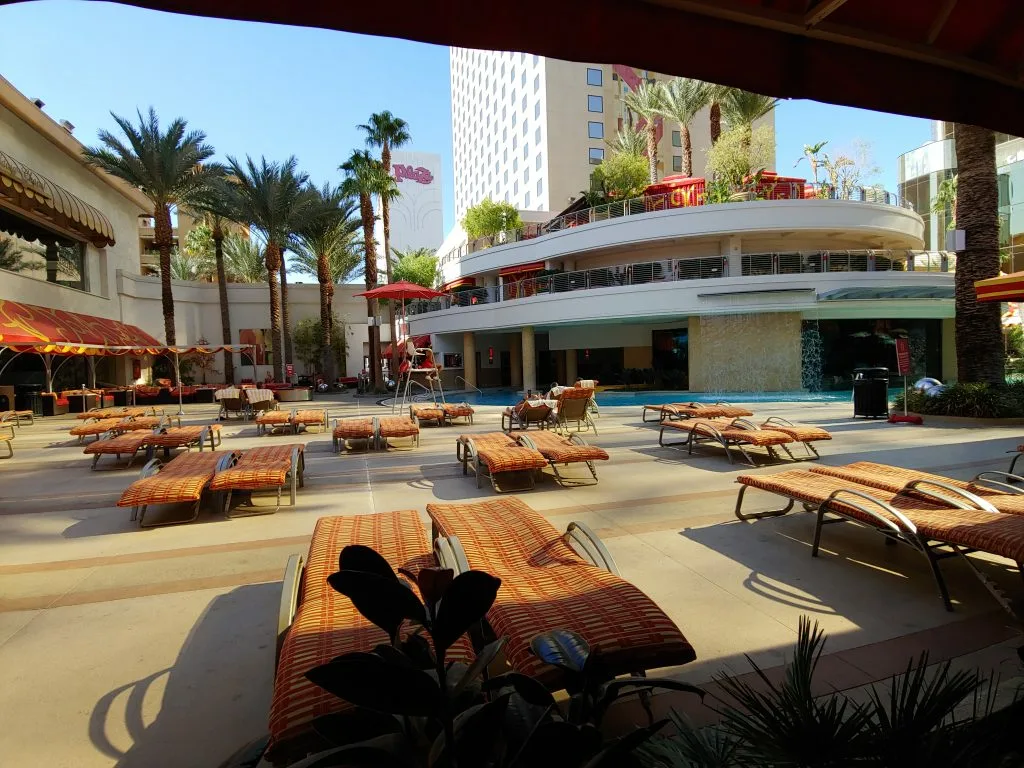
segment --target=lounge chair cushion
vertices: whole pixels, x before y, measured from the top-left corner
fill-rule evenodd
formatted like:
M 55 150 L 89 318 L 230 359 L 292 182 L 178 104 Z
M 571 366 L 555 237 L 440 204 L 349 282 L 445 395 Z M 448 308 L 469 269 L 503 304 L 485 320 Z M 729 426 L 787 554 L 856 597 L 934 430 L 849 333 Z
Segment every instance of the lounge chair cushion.
M 777 430 L 756 430 L 732 428 L 718 430 L 725 440 L 761 447 L 785 444 L 794 442 L 794 438 L 789 435 Z M 699 433 L 705 430 L 698 426 L 695 431 Z
M 507 472 L 540 469 L 546 467 L 548 463 L 544 456 L 534 450 L 520 446 L 504 447 L 497 447 L 489 445 L 476 445 L 480 461 L 487 466 L 489 472 L 493 475 Z
M 556 463 L 562 463 L 585 462 L 599 460 L 609 460 L 609 455 L 605 450 L 597 446 L 579 444 L 552 432 L 539 431 L 532 434 L 528 437 L 539 452 L 547 459 Z
M 900 511 L 915 525 L 919 534 L 926 539 L 947 542 L 1005 557 L 1018 562 L 1024 562 L 1024 516 L 941 507 L 909 496 L 892 494 L 847 480 L 807 471 L 794 470 L 771 475 L 739 476 L 736 482 L 816 505 L 822 503 L 833 491 L 851 488 L 869 493 Z M 855 508 L 838 501 L 831 506 L 844 514 L 876 527 L 878 523 Z M 870 506 L 872 510 L 889 518 L 881 507 Z
M 761 425 L 761 429 L 780 432 L 788 435 L 798 442 L 810 442 L 828 440 L 832 440 L 832 435 L 828 431 L 816 426 L 796 424 L 792 425 L 784 425 L 773 422 L 767 422 Z
M 326 582 L 327 576 L 337 571 L 340 551 L 348 544 L 360 544 L 373 547 L 396 569 L 403 568 L 413 573 L 435 565 L 429 540 L 417 512 L 409 510 L 379 514 L 320 518 L 316 524 L 302 581 L 298 611 L 284 641 L 277 670 L 269 722 L 271 739 L 268 755 L 279 762 L 286 752 L 297 751 L 301 756 L 302 746 L 296 742 L 293 747 L 285 742 L 310 734 L 313 720 L 318 716 L 347 709 L 349 705 L 310 682 L 304 675 L 307 671 L 344 653 L 369 650 L 388 639 L 385 633 L 362 617 L 347 598 L 334 591 Z M 449 660 L 470 663 L 473 657 L 469 641 L 463 636 L 449 651 Z
M 374 436 L 374 430 L 373 419 L 370 417 L 352 417 L 354 418 L 339 419 L 333 431 L 333 437 L 340 440 L 343 439 L 368 439 Z
M 475 412 L 473 408 L 466 403 L 455 404 L 449 403 L 445 403 L 442 407 L 444 412 L 451 418 L 455 418 L 472 416 Z
M 109 419 L 101 419 L 77 425 L 69 430 L 70 434 L 76 436 L 84 436 L 102 434 L 121 424 L 122 419 L 118 418 L 111 418 Z
M 269 411 L 264 411 L 259 414 L 256 419 L 256 423 L 262 425 L 270 425 L 279 426 L 291 423 L 291 419 L 290 414 L 284 411 L 274 410 Z
M 163 417 L 155 416 L 137 417 L 116 426 L 116 430 L 123 432 L 145 430 L 151 430 L 157 427 L 161 424 Z
M 83 454 L 133 454 L 145 445 L 150 435 L 142 433 L 127 433 L 110 438 L 89 443 L 83 450 Z
M 605 661 L 615 674 L 687 663 L 696 657 L 693 648 L 668 616 L 644 593 L 620 577 L 584 561 L 566 542 L 548 521 L 515 496 L 474 504 L 427 504 L 427 511 L 443 535 L 459 537 L 471 568 L 483 570 L 503 580 L 488 618 L 497 636 L 509 636 L 506 650 L 510 662 L 517 671 L 546 680 L 556 679 L 559 673 L 533 655 L 529 644 L 534 636 L 550 629 L 568 629 L 580 633 L 592 647 L 599 647 Z
M 291 418 L 292 423 L 310 426 L 317 425 L 326 425 L 326 419 L 324 410 L 307 409 L 305 410 L 299 410 L 294 413 Z
M 286 483 L 291 466 L 291 457 L 293 449 L 297 448 L 301 457 L 304 448 L 303 444 L 285 444 L 250 449 L 244 452 L 235 465 L 216 474 L 210 486 L 211 491 L 232 490 L 257 490 L 282 486 Z
M 416 416 L 421 421 L 443 421 L 445 417 L 445 412 L 443 408 L 428 404 L 414 404 L 410 406 L 412 414 Z
M 219 423 L 205 426 L 198 425 L 168 428 L 160 432 L 146 436 L 146 444 L 150 446 L 171 448 L 180 447 L 198 442 L 203 433 L 203 429 L 208 429 L 212 432 L 221 432 Z
M 205 452 L 183 454 L 164 465 L 160 472 L 153 476 L 137 480 L 126 489 L 117 503 L 118 506 L 131 506 L 196 501 L 200 498 L 204 489 L 214 475 L 217 463 L 224 458 L 224 453 Z
M 473 442 L 478 449 L 483 446 L 504 447 L 513 447 L 518 444 L 512 437 L 502 432 L 493 432 L 491 433 L 469 434 L 459 435 L 458 441 L 464 443 Z
M 378 418 L 379 430 L 380 437 L 391 437 L 396 438 L 407 437 L 411 437 L 419 434 L 419 428 L 413 420 L 404 416 L 383 416 Z

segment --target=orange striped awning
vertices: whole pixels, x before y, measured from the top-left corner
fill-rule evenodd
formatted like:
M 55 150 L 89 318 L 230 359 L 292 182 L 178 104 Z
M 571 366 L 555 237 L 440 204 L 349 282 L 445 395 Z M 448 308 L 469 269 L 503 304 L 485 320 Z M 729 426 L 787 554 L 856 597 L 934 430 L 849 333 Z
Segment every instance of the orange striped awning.
M 441 286 L 440 290 L 444 292 L 449 292 L 457 288 L 468 286 L 475 286 L 476 284 L 475 278 L 471 277 L 462 277 L 447 283 Z
M 111 351 L 99 351 L 100 347 L 162 348 L 162 344 L 155 338 L 138 327 L 115 320 L 6 300 L 0 300 L 0 345 L 20 351 L 30 351 L 59 354 L 117 354 Z
M 545 261 L 510 266 L 500 269 L 499 274 L 503 276 L 541 271 L 545 269 Z
M 1004 302 L 1024 300 L 1024 272 L 1018 272 L 993 278 L 986 279 L 975 282 L 977 301 L 995 301 Z

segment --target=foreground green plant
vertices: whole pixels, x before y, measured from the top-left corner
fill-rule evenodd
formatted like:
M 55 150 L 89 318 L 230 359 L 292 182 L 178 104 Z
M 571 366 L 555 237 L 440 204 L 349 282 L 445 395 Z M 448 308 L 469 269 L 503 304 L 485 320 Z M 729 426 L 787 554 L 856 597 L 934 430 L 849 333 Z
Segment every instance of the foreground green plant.
M 1024 387 L 1019 384 L 999 385 L 984 383 L 964 383 L 949 385 L 939 394 L 931 395 L 915 390 L 909 390 L 906 400 L 906 409 L 911 412 L 927 415 L 953 416 L 975 418 L 1003 418 L 1024 417 Z M 904 408 L 904 397 L 901 392 L 894 400 L 894 409 L 900 413 Z

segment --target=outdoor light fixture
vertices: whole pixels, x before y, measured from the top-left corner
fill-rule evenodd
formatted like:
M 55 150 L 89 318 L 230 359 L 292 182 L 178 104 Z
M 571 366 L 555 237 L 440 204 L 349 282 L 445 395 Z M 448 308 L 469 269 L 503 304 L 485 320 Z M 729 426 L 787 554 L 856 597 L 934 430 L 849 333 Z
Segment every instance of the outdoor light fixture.
M 489 346 L 488 351 L 488 360 L 489 364 L 494 362 L 494 348 Z
M 585 348 L 584 356 L 585 360 L 589 360 L 590 355 L 590 351 L 588 347 L 586 350 Z

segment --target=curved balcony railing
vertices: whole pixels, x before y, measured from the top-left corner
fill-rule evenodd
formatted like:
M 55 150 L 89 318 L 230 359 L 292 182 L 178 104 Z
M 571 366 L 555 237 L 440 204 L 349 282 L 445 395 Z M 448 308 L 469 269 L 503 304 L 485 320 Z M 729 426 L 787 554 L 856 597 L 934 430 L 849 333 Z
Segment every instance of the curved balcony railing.
M 644 262 L 547 274 L 487 287 L 464 288 L 440 299 L 411 301 L 405 311 L 410 315 L 510 301 L 542 295 L 605 288 L 680 281 L 717 279 L 730 276 L 728 256 L 716 256 Z M 739 258 L 740 276 L 794 275 L 816 273 L 859 272 L 952 272 L 955 268 L 955 253 L 901 250 L 846 250 L 840 251 L 810 251 L 745 254 Z
M 703 179 L 694 179 L 694 184 L 688 187 L 685 194 L 680 190 L 611 202 L 562 215 L 544 223 L 527 223 L 520 227 L 470 241 L 459 248 L 441 256 L 439 262 L 440 266 L 459 261 L 465 256 L 488 248 L 532 239 L 554 232 L 603 221 L 634 215 L 678 208 L 700 207 L 706 204 Z M 735 202 L 745 201 L 795 199 L 826 199 L 885 204 L 914 210 L 910 204 L 895 194 L 876 187 L 853 187 L 844 190 L 830 185 L 819 185 L 791 182 L 772 182 L 757 193 L 762 197 L 754 197 L 754 193 L 733 195 Z M 805 189 L 815 191 L 815 197 L 804 198 Z

